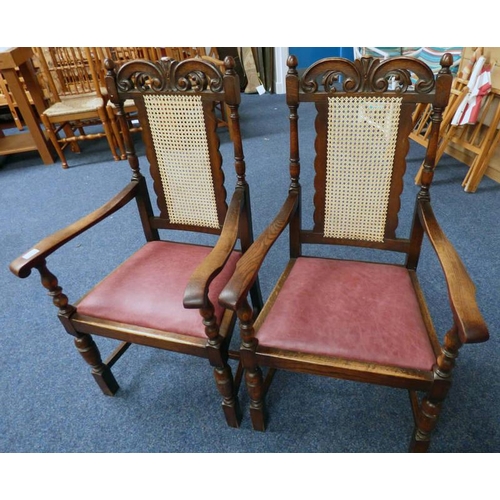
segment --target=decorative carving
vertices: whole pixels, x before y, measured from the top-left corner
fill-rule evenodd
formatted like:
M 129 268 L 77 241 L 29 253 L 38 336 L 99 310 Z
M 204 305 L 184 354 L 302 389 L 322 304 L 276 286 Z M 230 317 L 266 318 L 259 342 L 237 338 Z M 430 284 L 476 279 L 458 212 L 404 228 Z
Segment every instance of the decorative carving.
M 139 61 L 132 61 L 123 65 L 117 72 L 117 87 L 124 92 L 157 92 L 170 90 L 184 92 L 201 92 L 208 89 L 214 92 L 221 92 L 223 88 L 223 76 L 216 66 L 201 59 L 191 59 L 180 62 L 166 57 L 157 62 L 143 60 Z
M 339 58 L 321 60 L 307 69 L 301 80 L 301 87 L 304 93 L 314 93 L 318 91 L 320 81 L 324 92 L 330 93 L 341 92 L 371 92 L 380 93 L 385 92 L 391 87 L 396 94 L 407 93 L 429 93 L 434 89 L 435 83 L 434 75 L 427 65 L 417 59 L 406 57 L 399 57 L 385 60 L 381 60 L 371 57 L 363 57 L 354 61 Z M 292 70 L 294 61 L 290 59 L 287 63 Z

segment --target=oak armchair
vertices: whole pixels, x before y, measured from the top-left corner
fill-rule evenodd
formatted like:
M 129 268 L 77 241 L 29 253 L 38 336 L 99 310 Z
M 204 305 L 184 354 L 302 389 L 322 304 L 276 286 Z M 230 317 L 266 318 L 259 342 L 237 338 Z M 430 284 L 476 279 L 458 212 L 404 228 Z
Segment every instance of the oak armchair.
M 312 65 L 299 78 L 296 57 L 289 56 L 286 83 L 286 98 L 290 113 L 290 183 L 288 196 L 277 216 L 239 261 L 234 274 L 220 294 L 220 304 L 237 312 L 242 337 L 240 353 L 250 400 L 250 413 L 254 430 L 265 430 L 265 394 L 276 369 L 280 369 L 408 389 L 416 423 L 410 445 L 411 451 L 426 451 L 444 399 L 450 387 L 452 370 L 460 347 L 466 343 L 482 342 L 488 339 L 488 331 L 476 303 L 474 286 L 458 255 L 438 224 L 431 207 L 430 188 L 433 175 L 440 121 L 448 100 L 452 78 L 449 68 L 453 58 L 445 54 L 437 78 L 425 63 L 409 57 L 400 57 L 384 61 L 370 57 L 363 57 L 353 62 L 339 58 L 323 59 Z M 396 235 L 413 111 L 418 103 L 431 103 L 433 107 L 432 129 L 426 153 L 421 189 L 418 193 L 409 237 Z M 453 322 L 442 343 L 438 339 L 416 274 L 424 236 L 429 238 L 442 267 L 448 288 Z M 313 229 L 303 229 L 300 175 L 298 111 L 299 104 L 316 106 Z M 269 250 L 286 227 L 289 233 L 290 260 L 256 320 L 247 295 Z M 338 246 L 395 252 L 404 256 L 404 263 L 369 262 L 345 258 L 331 258 Z M 318 245 L 333 245 L 327 257 L 313 256 Z M 269 368 L 264 381 L 263 370 Z
M 249 192 L 245 176 L 245 165 L 238 116 L 240 97 L 238 78 L 233 69 L 234 63 L 229 57 L 225 63 L 225 74 L 212 64 L 198 59 L 179 62 L 166 58 L 156 62 L 138 60 L 124 63 L 117 72 L 113 61 L 108 60 L 106 81 L 109 97 L 116 106 L 118 119 L 126 120 L 123 103 L 132 98 L 137 108 L 159 212 L 155 214 L 128 126 L 121 127 L 132 175 L 130 183 L 110 201 L 87 216 L 43 240 L 10 264 L 11 272 L 22 278 L 28 277 L 33 269 L 38 269 L 43 283 L 58 310 L 58 317 L 84 359 L 92 367 L 90 371 L 105 395 L 114 395 L 119 387 L 110 369 L 133 343 L 206 358 L 213 369 L 227 423 L 235 428 L 239 425 L 240 415 L 234 378 L 228 360 L 228 350 L 236 315 L 218 304 L 217 298 L 241 255 L 252 243 L 252 227 Z M 58 248 L 119 210 L 132 200 L 136 201 L 146 243 L 78 301 L 71 303 L 48 268 L 47 260 Z M 221 154 L 213 103 L 223 101 L 231 111 L 234 127 L 231 138 L 234 155 L 235 183 L 230 202 L 227 206 Z M 161 230 L 191 231 L 219 235 L 213 247 L 160 239 Z M 93 337 L 102 336 L 120 341 L 116 349 L 104 362 Z M 251 291 L 256 309 L 261 307 L 260 287 L 257 281 Z

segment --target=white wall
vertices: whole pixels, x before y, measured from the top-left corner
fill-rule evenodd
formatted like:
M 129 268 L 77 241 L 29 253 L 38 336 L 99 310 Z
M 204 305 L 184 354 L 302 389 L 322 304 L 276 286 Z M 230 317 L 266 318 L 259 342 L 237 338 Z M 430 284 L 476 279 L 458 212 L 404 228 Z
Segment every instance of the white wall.
M 286 62 L 288 57 L 289 53 L 288 47 L 275 47 L 275 92 L 278 94 L 284 94 L 286 90 L 285 85 L 285 81 L 287 70 Z

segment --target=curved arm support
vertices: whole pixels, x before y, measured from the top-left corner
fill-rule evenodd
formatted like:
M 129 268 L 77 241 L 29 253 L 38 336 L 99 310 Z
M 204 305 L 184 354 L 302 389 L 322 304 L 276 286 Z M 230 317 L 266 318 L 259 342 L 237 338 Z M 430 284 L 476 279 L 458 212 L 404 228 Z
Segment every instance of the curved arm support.
M 269 250 L 288 224 L 298 205 L 298 199 L 299 195 L 297 191 L 291 191 L 288 196 L 280 211 L 273 221 L 255 241 L 241 258 L 236 266 L 235 272 L 219 296 L 219 303 L 225 307 L 236 311 L 246 299 L 247 294 L 257 278 L 258 272 Z
M 9 268 L 15 275 L 21 278 L 25 278 L 29 276 L 33 268 L 41 265 L 50 254 L 77 236 L 98 223 L 124 206 L 135 197 L 139 184 L 133 180 L 127 187 L 105 204 L 90 214 L 82 218 L 76 222 L 60 230 L 45 238 L 29 250 L 11 262 Z
M 197 308 L 199 309 L 208 307 L 208 292 L 210 283 L 219 273 L 223 268 L 234 248 L 238 235 L 239 224 L 241 211 L 245 200 L 245 193 L 244 188 L 236 188 L 228 208 L 222 231 L 218 239 L 216 244 L 209 254 L 192 274 L 187 286 L 185 290 L 183 303 L 185 308 Z
M 476 301 L 475 286 L 458 254 L 439 226 L 429 202 L 422 199 L 419 204 L 419 217 L 439 260 L 445 276 L 452 310 L 461 343 L 476 343 L 486 341 L 489 337 L 489 333 Z

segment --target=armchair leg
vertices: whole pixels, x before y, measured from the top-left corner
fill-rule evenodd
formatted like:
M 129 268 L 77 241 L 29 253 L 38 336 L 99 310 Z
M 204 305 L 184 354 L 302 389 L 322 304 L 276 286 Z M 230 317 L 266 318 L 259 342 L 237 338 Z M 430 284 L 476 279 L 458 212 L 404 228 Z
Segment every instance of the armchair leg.
M 418 436 L 418 432 L 419 431 L 415 430 L 412 437 L 409 448 L 409 452 L 414 453 L 425 453 L 427 452 L 430 445 L 430 439 L 420 439 Z
M 415 427 L 412 439 L 410 445 L 410 451 L 415 452 L 425 452 L 429 449 L 431 434 L 437 423 L 441 411 L 442 405 L 451 385 L 451 377 L 452 373 L 461 343 L 455 323 L 445 336 L 444 343 L 441 349 L 441 353 L 438 357 L 434 370 L 434 382 L 432 387 L 428 393 L 423 399 L 420 408 L 414 409 L 415 417 Z M 415 408 L 415 398 L 413 405 Z
M 259 431 L 265 431 L 264 400 L 264 385 L 262 371 L 258 366 L 253 369 L 245 369 L 245 377 L 247 388 L 250 398 L 250 413 L 253 429 Z
M 91 372 L 99 387 L 105 395 L 112 396 L 116 393 L 119 388 L 119 386 L 109 367 L 102 362 L 100 353 L 94 341 L 91 336 L 87 334 L 84 334 L 75 338 L 75 344 L 78 350 L 84 359 L 92 369 Z
M 410 444 L 409 451 L 412 452 L 427 452 L 430 445 L 431 434 L 436 425 L 441 409 L 442 403 L 436 401 L 432 402 L 430 397 L 425 397 L 420 408 L 419 415 Z
M 231 370 L 231 369 L 227 364 L 221 368 L 218 367 L 214 368 L 214 375 L 219 392 L 223 398 L 222 406 L 228 426 L 238 428 L 240 425 L 242 415 L 237 395 Z

